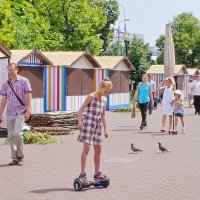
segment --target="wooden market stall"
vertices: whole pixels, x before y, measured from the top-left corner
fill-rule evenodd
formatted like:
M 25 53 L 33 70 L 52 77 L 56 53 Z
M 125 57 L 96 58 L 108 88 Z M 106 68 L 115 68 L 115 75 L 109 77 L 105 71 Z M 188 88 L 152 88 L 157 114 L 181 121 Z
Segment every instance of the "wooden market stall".
M 66 52 L 62 51 L 58 52 L 42 52 L 36 49 L 32 50 L 9 50 L 2 47 L 0 51 L 2 55 L 6 55 L 6 60 L 3 61 L 4 56 L 0 59 L 0 63 L 2 63 L 2 69 L 7 72 L 7 64 L 10 62 L 15 62 L 19 67 L 19 75 L 27 77 L 30 81 L 33 90 L 32 97 L 33 95 L 32 106 L 32 113 L 40 113 L 52 111 L 77 111 L 80 107 L 88 94 L 95 91 L 102 80 L 106 77 L 110 77 L 111 81 L 113 82 L 114 86 L 111 92 L 108 96 L 107 110 L 123 107 L 129 107 L 130 103 L 129 88 L 129 70 L 136 70 L 127 57 L 117 56 L 101 56 L 93 57 L 88 51 L 82 52 L 74 52 L 70 51 Z
M 198 68 L 187 68 L 189 78 L 193 79 L 194 76 L 198 73 L 199 73 L 198 70 Z
M 101 66 L 104 71 L 104 76 L 107 75 L 111 80 L 113 84 L 113 87 L 110 94 L 108 96 L 108 104 L 107 109 L 109 110 L 118 108 L 123 107 L 130 107 L 130 102 L 129 81 L 129 71 L 131 70 L 135 70 L 134 66 L 133 65 L 126 56 L 99 56 L 94 58 L 99 62 Z
M 41 51 L 34 49 L 36 50 L 11 50 L 12 55 L 11 58 L 10 62 L 13 62 L 18 64 L 19 70 L 18 74 L 20 75 L 28 78 L 31 84 L 32 90 L 33 90 L 32 95 L 33 100 L 32 101 L 32 112 L 35 113 L 41 113 L 45 111 L 44 102 L 45 101 L 44 96 L 44 66 L 53 64 L 52 63 L 52 62 L 41 53 Z
M 89 93 L 94 92 L 94 69 L 97 69 L 101 67 L 91 54 L 87 51 L 83 52 L 43 52 L 45 56 L 47 56 L 52 62 L 54 66 L 47 66 L 46 69 L 46 90 L 45 95 L 47 100 L 46 111 L 53 110 L 62 110 L 73 111 L 78 110 Z
M 176 82 L 177 88 L 178 89 L 182 90 L 185 94 L 185 90 L 187 81 L 187 75 L 188 73 L 186 68 L 185 65 L 175 65 L 174 70 L 174 77 Z M 164 74 L 164 65 L 153 65 L 147 70 L 147 74 L 151 74 L 152 76 L 152 81 L 153 79 L 156 83 L 156 85 L 157 87 L 160 83 L 162 79 L 163 81 L 165 77 Z M 159 92 L 157 90 L 156 92 L 156 96 L 159 96 Z

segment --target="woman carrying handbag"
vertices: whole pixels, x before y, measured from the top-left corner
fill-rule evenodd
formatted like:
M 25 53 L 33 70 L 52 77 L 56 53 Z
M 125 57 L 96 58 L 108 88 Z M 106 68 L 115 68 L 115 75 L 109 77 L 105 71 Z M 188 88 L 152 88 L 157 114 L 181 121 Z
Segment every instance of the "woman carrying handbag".
M 137 101 L 138 101 L 138 105 L 141 111 L 141 114 L 142 120 L 140 128 L 141 130 L 145 128 L 147 128 L 147 110 L 151 99 L 152 107 L 153 105 L 153 97 L 151 89 L 151 86 L 149 82 L 148 84 L 148 76 L 147 74 L 143 74 L 142 77 L 142 82 L 139 83 L 137 87 L 137 89 L 134 96 L 134 100 Z

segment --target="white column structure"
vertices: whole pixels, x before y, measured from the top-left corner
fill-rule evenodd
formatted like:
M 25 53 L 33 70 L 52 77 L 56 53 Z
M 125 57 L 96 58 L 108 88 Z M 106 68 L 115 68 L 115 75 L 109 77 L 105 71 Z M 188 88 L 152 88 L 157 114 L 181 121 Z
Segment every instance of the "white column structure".
M 174 44 L 172 34 L 171 27 L 171 23 L 167 24 L 166 23 L 165 37 L 164 54 L 164 73 L 165 77 L 169 77 L 174 75 L 175 58 Z

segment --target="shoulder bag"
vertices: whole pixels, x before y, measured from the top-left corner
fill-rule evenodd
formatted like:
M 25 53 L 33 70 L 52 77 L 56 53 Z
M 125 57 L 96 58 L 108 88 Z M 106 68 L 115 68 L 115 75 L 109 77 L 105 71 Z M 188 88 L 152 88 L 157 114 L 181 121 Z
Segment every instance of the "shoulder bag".
M 13 88 L 10 82 L 8 80 L 8 83 L 13 92 L 21 105 L 24 106 L 25 106 L 25 105 L 20 98 L 16 93 Z M 26 123 L 30 123 L 31 119 L 31 113 L 29 119 L 24 122 Z

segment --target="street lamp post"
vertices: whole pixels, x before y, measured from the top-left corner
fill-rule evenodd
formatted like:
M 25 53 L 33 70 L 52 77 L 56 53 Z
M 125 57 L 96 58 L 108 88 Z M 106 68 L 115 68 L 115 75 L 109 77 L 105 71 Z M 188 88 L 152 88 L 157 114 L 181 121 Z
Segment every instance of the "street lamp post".
M 126 17 L 125 8 L 122 4 L 118 3 L 123 9 L 124 13 L 124 30 L 126 33 L 126 20 L 125 22 Z
M 118 23 L 118 55 L 120 55 L 120 47 L 119 49 L 120 41 L 120 23 L 123 22 L 131 20 L 129 19 L 125 19 L 121 21 Z
M 128 49 L 130 42 L 132 38 L 132 35 L 129 33 L 125 33 L 123 37 L 125 44 L 126 56 L 128 56 Z

